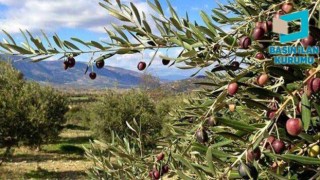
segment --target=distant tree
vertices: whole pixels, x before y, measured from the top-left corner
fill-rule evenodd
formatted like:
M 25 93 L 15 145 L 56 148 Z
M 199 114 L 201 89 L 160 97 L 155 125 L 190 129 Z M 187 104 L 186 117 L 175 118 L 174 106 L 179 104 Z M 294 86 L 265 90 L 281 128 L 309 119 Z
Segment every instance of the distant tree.
M 141 75 L 140 87 L 141 89 L 146 90 L 150 90 L 160 88 L 161 84 L 160 80 L 159 78 L 154 76 L 151 74 L 147 73 L 143 73 L 142 77 Z
M 131 130 L 127 128 L 126 122 L 132 123 L 134 118 L 141 126 L 143 139 L 144 139 L 143 145 L 149 148 L 155 146 L 155 139 L 159 137 L 161 130 L 162 126 L 161 125 L 162 121 L 157 114 L 155 105 L 152 101 L 148 96 L 148 95 L 138 91 L 132 90 L 128 92 L 118 93 L 111 90 L 104 94 L 101 100 L 94 104 L 91 108 L 91 116 L 92 129 L 95 134 L 99 139 L 107 141 L 110 140 L 111 131 L 115 131 L 121 137 L 125 137 L 132 134 Z

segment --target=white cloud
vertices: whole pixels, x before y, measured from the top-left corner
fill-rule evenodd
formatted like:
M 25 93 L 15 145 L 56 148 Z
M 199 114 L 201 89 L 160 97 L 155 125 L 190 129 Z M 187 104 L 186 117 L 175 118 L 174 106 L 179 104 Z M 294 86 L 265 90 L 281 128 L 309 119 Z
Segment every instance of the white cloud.
M 2 20 L 0 18 L 1 28 L 13 33 L 19 32 L 19 29 L 27 29 L 32 31 L 42 29 L 54 31 L 62 27 L 73 28 L 80 28 L 100 32 L 102 32 L 104 26 L 109 26 L 112 22 L 117 23 L 116 19 L 108 14 L 107 10 L 103 8 L 98 4 L 100 0 L 79 0 L 75 1 L 67 0 L 19 0 L 0 0 L 0 4 L 7 6 L 6 10 L 2 14 Z M 139 10 L 147 11 L 147 14 L 149 10 L 146 3 L 135 0 L 134 1 Z M 126 0 L 122 3 L 127 3 L 132 1 Z
M 112 23 L 120 24 L 114 17 L 109 15 L 107 11 L 98 4 L 99 0 L 79 0 L 75 1 L 67 0 L 0 0 L 0 5 L 4 5 L 8 7 L 2 13 L 0 20 L 1 28 L 11 33 L 20 33 L 19 29 L 26 29 L 34 32 L 38 32 L 38 30 L 43 29 L 47 32 L 51 32 L 56 31 L 62 28 L 76 28 L 90 30 L 96 32 L 104 32 L 103 27 L 110 27 L 111 22 Z M 106 61 L 106 65 L 118 67 L 137 71 L 137 65 L 139 61 L 145 61 L 148 65 L 153 55 L 153 51 L 145 51 L 143 58 L 141 54 L 123 55 L 118 55 Z M 190 72 L 178 70 L 173 67 L 163 66 L 160 58 L 157 56 L 152 65 L 152 66 L 147 70 L 153 74 L 161 76 L 176 75 L 186 74 L 190 75 Z M 154 13 L 154 11 L 149 8 L 145 0 L 123 0 L 120 2 L 127 4 L 133 1 L 139 10 L 139 11 L 143 11 L 147 14 Z M 176 49 L 168 51 L 169 56 L 176 57 L 180 52 Z M 77 60 L 87 61 L 90 59 L 90 55 L 83 55 Z M 158 31 L 152 21 L 148 21 L 153 29 L 153 32 L 157 33 Z M 167 51 L 161 51 L 162 54 L 167 54 Z M 151 16 L 147 16 L 147 20 L 151 20 Z M 100 40 L 105 40 L 106 39 L 101 37 Z M 49 60 L 55 59 L 54 57 Z

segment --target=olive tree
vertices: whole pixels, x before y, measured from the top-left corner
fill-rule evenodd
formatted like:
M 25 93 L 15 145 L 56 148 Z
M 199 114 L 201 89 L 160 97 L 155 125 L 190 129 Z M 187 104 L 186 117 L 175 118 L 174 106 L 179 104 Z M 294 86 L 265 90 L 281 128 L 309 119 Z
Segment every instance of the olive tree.
M 6 148 L 5 157 L 9 153 L 11 148 L 15 146 L 22 145 L 34 146 L 38 147 L 44 143 L 57 138 L 65 121 L 64 115 L 68 110 L 66 98 L 64 97 L 53 89 L 48 87 L 43 87 L 38 84 L 31 82 L 27 82 L 23 79 L 23 75 L 10 64 L 2 61 L 0 63 L 0 69 L 1 73 L 0 78 L 1 85 L 0 86 L 0 148 Z
M 86 42 L 74 37 L 69 41 L 60 39 L 57 35 L 52 36 L 57 47 L 52 46 L 50 42 L 45 43 L 29 34 L 25 37 L 33 44 L 17 45 L 9 35 L 9 41 L 0 44 L 6 53 L 21 54 L 33 57 L 34 61 L 39 61 L 57 54 L 63 54 L 66 59 L 65 64 L 67 68 L 74 66 L 74 57 L 83 53 L 106 52 L 88 63 L 100 67 L 103 61 L 115 55 L 139 53 L 146 50 L 154 50 L 155 54 L 148 65 L 144 62 L 138 63 L 138 69 L 143 70 L 153 63 L 160 49 L 181 48 L 181 53 L 176 57 L 160 56 L 166 64 L 170 61 L 171 65 L 176 64 L 185 69 L 195 68 L 199 70 L 208 67 L 212 69 L 205 74 L 210 81 L 203 84 L 210 87 L 198 91 L 198 96 L 186 100 L 186 107 L 172 113 L 172 122 L 165 127 L 172 133 L 158 141 L 162 151 L 158 156 L 145 152 L 138 145 L 141 139 L 138 123 L 128 124 L 128 128 L 135 132 L 135 136 L 123 139 L 114 137 L 111 143 L 106 144 L 98 142 L 93 143 L 93 148 L 87 151 L 88 157 L 94 161 L 96 165 L 91 172 L 92 177 L 116 177 L 122 179 L 143 179 L 149 176 L 153 179 L 158 179 L 162 176 L 177 177 L 185 179 L 231 179 L 235 178 L 254 179 L 315 179 L 319 177 L 319 95 L 319 54 L 313 54 L 316 60 L 314 64 L 278 64 L 273 61 L 274 56 L 268 52 L 268 46 L 310 46 L 319 45 L 319 0 L 313 1 L 309 0 L 303 1 L 235 0 L 212 10 L 211 15 L 201 11 L 202 23 L 191 22 L 187 15 L 181 18 L 168 1 L 170 15 L 166 14 L 158 0 L 146 1 L 155 13 L 149 15 L 158 32 L 153 32 L 146 14 L 138 10 L 134 3 L 124 4 L 119 0 L 113 2 L 106 0 L 99 4 L 124 24 L 120 26 L 113 25 L 114 30 L 106 29 L 108 35 L 112 41 L 107 43 L 94 41 Z M 309 13 L 310 34 L 307 38 L 284 44 L 279 43 L 279 35 L 271 31 L 273 18 L 278 18 L 284 14 L 307 9 Z M 77 43 L 96 50 L 81 50 L 73 43 Z M 299 30 L 299 23 L 294 22 L 290 24 L 290 30 Z M 97 76 L 92 71 L 89 76 L 93 79 Z M 135 40 L 131 42 L 129 36 Z M 48 40 L 44 33 L 44 39 Z
M 28 125 L 25 131 L 27 131 L 24 136 L 25 136 L 23 143 L 27 145 L 36 146 L 38 149 L 44 143 L 50 142 L 55 140 L 58 136 L 63 128 L 63 126 L 66 122 L 65 114 L 68 110 L 68 103 L 66 97 L 60 94 L 53 89 L 48 87 L 41 87 L 39 84 L 30 82 L 25 84 L 21 91 L 23 92 L 23 96 L 20 98 L 25 100 L 24 109 L 27 112 L 26 115 Z
M 26 116 L 25 111 L 23 111 L 24 107 L 24 103 L 20 100 L 21 94 L 21 90 L 24 84 L 24 82 L 21 74 L 17 71 L 9 64 L 4 62 L 0 62 L 0 122 L 0 148 L 6 148 L 5 156 L 10 152 L 11 147 L 16 146 L 23 137 L 20 136 L 20 132 L 24 131 L 24 122 L 26 122 Z
M 143 137 L 142 144 L 145 148 L 151 148 L 155 146 L 156 140 L 160 135 L 162 120 L 157 114 L 155 104 L 150 97 L 142 92 L 132 90 L 128 92 L 118 93 L 113 91 L 109 91 L 103 95 L 102 99 L 91 107 L 92 109 L 90 112 L 91 124 L 92 124 L 91 128 L 97 137 L 102 140 L 111 140 L 110 133 L 111 130 L 116 132 L 119 137 L 123 138 L 134 133 L 129 129 L 127 128 L 126 123 L 130 123 L 134 120 L 140 124 L 141 131 L 141 136 Z

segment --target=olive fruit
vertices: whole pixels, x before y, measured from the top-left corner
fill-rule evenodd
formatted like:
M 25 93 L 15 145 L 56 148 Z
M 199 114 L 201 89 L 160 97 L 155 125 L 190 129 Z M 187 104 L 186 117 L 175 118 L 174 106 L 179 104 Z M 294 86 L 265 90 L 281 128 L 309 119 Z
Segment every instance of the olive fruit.
M 287 14 L 292 12 L 294 7 L 292 3 L 284 3 L 281 8 L 286 14 L 287 12 Z
M 201 143 L 205 143 L 208 142 L 209 138 L 208 139 L 208 135 L 205 129 L 201 128 L 197 130 L 196 133 L 196 137 L 197 141 Z
M 75 59 L 72 57 L 68 57 L 67 62 L 68 60 L 68 66 L 69 68 L 73 68 L 75 65 Z
M 272 147 L 275 153 L 278 154 L 282 153 L 284 151 L 285 147 L 285 145 L 283 141 L 277 139 L 272 142 Z
M 146 67 L 146 63 L 141 61 L 142 62 L 139 62 L 137 66 L 138 70 L 143 71 Z
M 105 64 L 104 60 L 99 60 L 101 61 L 96 61 L 96 66 L 98 69 L 102 69 L 103 68 Z
M 271 120 L 273 120 L 275 118 L 277 110 L 269 110 L 267 113 L 267 117 Z
M 238 167 L 238 172 L 240 176 L 244 179 L 252 179 L 256 180 L 258 177 L 258 172 L 256 168 L 251 164 L 247 163 L 248 164 L 241 163 Z
M 153 178 L 153 171 L 149 171 L 149 176 L 152 180 Z
M 264 30 L 266 32 L 268 32 L 267 26 L 266 22 L 256 22 L 255 27 L 256 28 L 260 28 Z
M 156 156 L 157 160 L 158 161 L 159 161 L 163 160 L 165 155 L 164 154 L 162 151 L 161 153 L 160 153 Z
M 168 165 L 164 165 L 163 167 L 162 165 L 162 174 L 165 174 L 169 172 L 169 166 Z
M 301 40 L 301 43 L 305 48 L 309 46 L 313 46 L 316 45 L 316 41 L 314 37 L 310 35 L 308 37 Z
M 208 119 L 207 117 L 207 122 L 209 126 L 213 126 L 216 125 L 216 121 L 214 117 L 209 117 Z
M 160 172 L 157 170 L 153 170 L 153 178 L 156 179 L 160 179 Z
M 92 80 L 96 79 L 96 75 L 97 76 L 95 72 L 91 72 L 89 75 L 89 76 Z
M 289 135 L 290 134 L 292 136 L 297 136 L 302 132 L 303 128 L 301 119 L 297 118 L 293 118 L 289 119 L 286 123 L 286 129 Z
M 235 82 L 232 83 L 228 85 L 228 89 L 226 90 L 228 90 L 228 94 L 232 96 L 236 94 L 238 90 L 238 84 Z
M 271 146 L 274 141 L 275 141 L 275 137 L 273 136 L 269 136 L 267 139 L 265 147 L 268 149 L 271 149 Z
M 257 83 L 259 86 L 263 86 L 268 82 L 269 78 L 268 74 L 264 73 L 260 75 L 257 79 Z
M 318 156 L 320 152 L 320 148 L 319 145 L 314 145 L 308 149 L 308 155 L 311 157 L 317 157 Z
M 308 89 L 312 92 L 310 93 L 315 93 L 319 92 L 320 88 L 320 78 L 312 78 L 312 80 L 311 78 L 309 82 L 308 80 Z
M 156 46 L 155 42 L 151 41 L 148 41 L 147 43 L 152 46 Z
M 273 27 L 273 22 L 271 21 L 267 21 L 266 23 L 267 29 L 266 33 L 267 32 L 272 31 Z
M 261 40 L 264 36 L 265 32 L 264 29 L 260 28 L 255 28 L 253 32 L 252 36 L 254 40 Z
M 302 110 L 302 102 L 300 101 L 296 107 L 296 112 L 299 114 L 301 114 Z
M 162 59 L 162 64 L 164 65 L 168 65 L 170 62 L 170 60 L 164 59 Z
M 64 61 L 64 70 L 67 70 L 69 67 L 69 65 L 68 61 Z
M 265 33 L 270 32 L 272 29 L 272 25 L 273 27 L 272 21 L 268 21 L 264 22 L 256 22 L 255 27 L 256 28 L 262 28 L 263 29 Z
M 219 44 L 215 44 L 213 47 L 213 51 L 215 52 L 219 52 L 217 51 L 219 50 L 221 46 Z
M 252 42 L 250 38 L 248 36 L 244 36 L 239 40 L 239 44 L 242 49 L 248 49 Z
M 256 54 L 255 57 L 256 59 L 263 60 L 265 59 L 265 55 L 262 53 L 260 52 Z
M 261 152 L 259 148 L 257 146 L 257 148 L 253 150 L 254 149 L 249 149 L 247 152 L 247 157 L 248 161 L 249 161 L 251 162 L 255 160 L 259 160 L 261 156 Z
M 236 61 L 233 61 L 231 64 L 231 70 L 235 71 L 239 69 L 240 65 L 240 63 Z

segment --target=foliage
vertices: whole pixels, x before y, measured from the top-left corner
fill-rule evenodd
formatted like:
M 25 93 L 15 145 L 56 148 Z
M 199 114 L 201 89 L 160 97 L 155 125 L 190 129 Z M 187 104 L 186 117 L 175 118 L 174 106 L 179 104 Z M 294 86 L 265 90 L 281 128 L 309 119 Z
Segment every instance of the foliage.
M 24 103 L 20 99 L 22 94 L 20 90 L 24 87 L 23 86 L 24 82 L 20 73 L 15 70 L 12 66 L 4 62 L 0 62 L 0 105 L 0 147 L 10 147 L 15 145 L 24 138 L 19 133 L 25 130 L 24 122 L 27 122 L 26 115 L 26 111 L 24 111 Z
M 117 135 L 112 131 L 110 142 L 106 144 L 99 141 L 95 141 L 91 143 L 91 147 L 89 149 L 85 149 L 86 151 L 86 155 L 95 165 L 88 173 L 91 178 L 96 178 L 107 179 L 111 178 L 126 179 L 132 179 L 136 178 L 141 179 L 145 179 L 149 174 L 143 170 L 150 168 L 152 164 L 150 161 L 152 158 L 145 153 L 148 152 L 144 149 L 142 144 L 143 140 L 141 125 L 134 120 L 131 125 L 128 122 L 128 126 L 133 133 L 133 135 L 122 138 Z
M 252 149 L 260 148 L 262 156 L 250 163 L 250 167 L 258 170 L 260 179 L 266 179 L 271 177 L 275 179 L 286 179 L 319 178 L 319 157 L 307 157 L 307 152 L 309 148 L 319 143 L 319 96 L 310 85 L 320 72 L 319 55 L 316 55 L 317 62 L 313 65 L 287 65 L 275 64 L 267 49 L 269 45 L 285 46 L 279 43 L 279 35 L 268 31 L 263 34 L 263 38 L 258 38 L 250 43 L 254 28 L 258 27 L 256 23 L 261 21 L 266 22 L 271 20 L 281 8 L 285 1 L 253 0 L 235 0 L 212 10 L 211 17 L 202 10 L 200 14 L 203 20 L 203 24 L 190 22 L 188 16 L 181 18 L 168 1 L 170 15 L 167 16 L 158 0 L 148 1 L 149 6 L 156 11 L 151 16 L 159 32 L 152 32 L 144 12 L 139 12 L 137 7 L 132 3 L 123 5 L 120 0 L 113 3 L 107 0 L 99 4 L 116 18 L 124 22 L 123 26 L 113 25 L 115 32 L 105 29 L 112 41 L 106 43 L 108 47 L 96 42 L 84 42 L 78 39 L 71 39 L 88 47 L 96 47 L 98 51 L 79 51 L 77 47 L 68 41 L 61 41 L 56 34 L 53 38 L 59 50 L 55 49 L 50 45 L 47 50 L 39 40 L 29 35 L 35 47 L 25 44 L 24 47 L 17 46 L 12 38 L 8 35 L 12 42 L 0 43 L 6 53 L 35 54 L 38 59 L 42 55 L 49 56 L 60 53 L 76 55 L 82 53 L 107 52 L 95 60 L 104 60 L 116 54 L 127 54 L 138 53 L 147 49 L 163 49 L 179 47 L 183 49 L 178 57 L 168 57 L 160 55 L 162 59 L 170 60 L 184 69 L 196 68 L 201 69 L 214 65 L 211 72 L 206 72 L 206 76 L 211 81 L 202 84 L 212 87 L 198 91 L 198 95 L 188 100 L 188 105 L 183 109 L 175 112 L 175 116 L 166 128 L 172 133 L 157 143 L 163 144 L 163 151 L 170 155 L 170 170 L 182 179 L 231 179 L 240 177 L 235 166 L 249 161 L 248 153 Z M 99 143 L 106 151 L 102 151 L 94 146 L 88 153 L 90 158 L 98 162 L 94 176 L 100 178 L 104 174 L 113 177 L 128 177 L 134 179 L 142 179 L 151 168 L 150 164 L 151 160 L 141 162 L 141 156 L 129 151 L 130 146 L 119 138 L 117 144 L 107 144 Z M 320 1 L 303 1 L 293 0 L 294 10 L 308 9 L 310 13 L 310 34 L 319 46 L 319 7 Z M 286 128 L 286 123 L 289 118 L 302 118 L 303 130 L 298 136 L 291 136 Z M 275 153 L 275 148 L 266 148 L 266 138 L 271 135 L 284 142 L 286 147 L 282 153 Z M 262 72 L 268 75 L 269 80 L 261 84 L 257 78 Z M 295 47 L 306 42 L 298 41 L 286 44 Z M 300 28 L 298 23 L 291 23 L 291 29 L 295 30 Z M 129 33 L 138 42 L 129 42 Z M 301 100 L 301 113 L 295 109 Z M 257 58 L 256 53 L 262 53 L 265 58 Z M 232 30 L 228 33 L 222 27 L 227 27 Z M 134 174 L 132 169 L 143 174 Z M 111 153 L 114 159 L 107 159 Z M 155 58 L 151 58 L 150 65 Z M 229 89 L 231 82 L 233 89 Z
M 160 88 L 161 84 L 160 79 L 156 77 L 151 74 L 144 73 L 141 77 L 140 88 L 146 90 L 150 90 L 150 89 L 152 90 Z
M 0 115 L 0 146 L 10 148 L 13 146 L 21 144 L 25 144 L 33 146 L 39 146 L 43 143 L 57 138 L 59 133 L 62 129 L 62 124 L 65 123 L 64 115 L 68 109 L 66 99 L 54 90 L 47 87 L 42 87 L 38 84 L 26 82 L 23 79 L 21 73 L 16 70 L 8 63 L 0 62 L 1 66 L 1 72 L 0 79 L 1 83 L 0 94 Z
M 90 126 L 90 118 L 91 120 L 90 113 L 87 112 L 92 110 L 91 109 L 92 104 L 97 103 L 95 102 L 91 102 L 87 104 L 83 103 L 82 103 L 70 105 L 70 110 L 65 114 L 65 118 L 66 118 L 68 124 L 70 124 L 86 127 L 88 130 Z
M 26 139 L 24 143 L 31 145 L 35 145 L 39 146 L 41 144 L 57 138 L 59 134 L 62 129 L 62 125 L 66 122 L 64 115 L 68 110 L 67 102 L 66 98 L 61 95 L 51 88 L 47 87 L 42 87 L 38 84 L 34 83 L 26 83 L 21 91 L 24 93 L 22 97 L 26 103 L 25 102 L 26 117 L 30 125 L 28 127 L 28 133 L 26 133 Z
M 125 115 L 137 118 L 135 115 L 140 113 L 131 114 L 135 111 L 142 112 L 150 114 L 150 119 L 148 116 L 148 128 L 155 125 L 155 129 L 152 128 L 145 133 L 149 137 L 144 139 L 149 139 L 147 144 L 154 145 L 157 139 L 164 134 L 168 134 L 167 130 L 163 128 L 164 124 L 169 122 L 171 117 L 170 112 L 173 108 L 180 107 L 183 103 L 181 97 L 189 97 L 189 95 L 184 93 L 176 94 L 174 92 L 165 90 L 161 88 L 139 91 L 133 90 L 129 90 L 122 92 L 118 92 L 118 90 L 96 92 L 92 94 L 78 95 L 77 100 L 72 100 L 70 107 L 70 109 L 65 116 L 69 127 L 73 124 L 89 127 L 95 132 L 97 138 L 101 140 L 109 140 L 111 135 L 111 130 L 117 130 L 119 136 L 124 137 L 131 135 L 131 131 L 128 130 L 125 122 L 133 120 L 134 119 L 122 119 Z M 84 103 L 78 100 L 83 99 L 83 98 L 96 99 L 89 102 Z M 133 103 L 138 104 L 142 104 L 143 102 L 142 108 L 134 107 Z M 151 104 L 147 112 L 143 112 L 147 104 Z M 69 94 L 69 99 L 74 99 L 74 94 Z M 126 107 L 119 107 L 126 103 Z M 113 107 L 113 103 L 119 104 Z M 178 96 L 181 98 L 177 100 Z M 129 103 L 126 101 L 130 99 Z M 117 120 L 121 119 L 121 121 Z
M 131 131 L 126 127 L 126 122 L 130 122 L 134 119 L 140 123 L 144 138 L 143 144 L 146 146 L 155 146 L 155 140 L 160 136 L 161 126 L 162 121 L 155 111 L 155 105 L 152 101 L 147 95 L 142 92 L 132 90 L 128 92 L 122 93 L 118 93 L 110 90 L 103 95 L 103 99 L 92 106 L 90 118 L 91 118 L 92 128 L 96 136 L 103 140 L 109 140 L 111 130 L 117 132 L 120 137 L 123 137 L 131 134 Z

